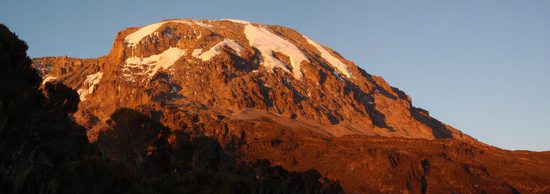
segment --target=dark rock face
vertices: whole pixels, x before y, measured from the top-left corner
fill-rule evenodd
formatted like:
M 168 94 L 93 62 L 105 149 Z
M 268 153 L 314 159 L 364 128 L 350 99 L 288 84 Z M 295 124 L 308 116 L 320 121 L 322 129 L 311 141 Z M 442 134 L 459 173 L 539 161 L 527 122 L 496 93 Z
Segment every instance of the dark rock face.
M 142 154 L 161 146 L 152 142 L 168 138 L 170 147 L 179 142 L 172 133 L 184 132 L 191 137 L 207 136 L 214 139 L 241 160 L 251 162 L 264 158 L 286 169 L 304 171 L 315 168 L 321 175 L 340 182 L 347 193 L 391 192 L 434 193 L 442 192 L 489 193 L 511 192 L 544 193 L 550 190 L 550 158 L 547 153 L 511 152 L 488 146 L 430 116 L 428 111 L 412 106 L 411 98 L 397 88 L 392 87 L 382 78 L 368 73 L 328 48 L 321 46 L 292 29 L 279 26 L 230 21 L 185 20 L 168 20 L 141 28 L 129 28 L 118 33 L 110 53 L 96 59 L 81 59 L 62 57 L 47 57 L 34 59 L 34 65 L 45 80 L 63 83 L 78 92 L 81 101 L 74 116 L 76 122 L 88 129 L 87 134 L 91 142 L 113 141 L 106 134 L 112 134 L 117 123 L 109 123 L 120 108 L 131 108 L 169 129 L 167 138 L 162 130 L 139 132 L 147 138 L 133 146 Z M 132 123 L 123 122 L 128 130 L 119 134 L 132 133 Z

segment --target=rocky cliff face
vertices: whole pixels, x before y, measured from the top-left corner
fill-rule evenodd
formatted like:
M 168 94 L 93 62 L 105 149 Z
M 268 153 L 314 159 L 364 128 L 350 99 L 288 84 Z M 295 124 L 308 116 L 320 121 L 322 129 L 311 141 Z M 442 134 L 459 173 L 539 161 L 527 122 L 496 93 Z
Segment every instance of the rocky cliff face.
M 110 53 L 96 59 L 81 59 L 62 57 L 47 57 L 34 59 L 34 65 L 46 82 L 62 82 L 78 92 L 81 102 L 74 116 L 76 121 L 88 129 L 88 137 L 93 142 L 100 131 L 108 129 L 105 123 L 114 111 L 122 107 L 132 108 L 150 116 L 173 130 L 185 130 L 195 134 L 204 134 L 214 137 L 228 146 L 238 146 L 244 160 L 267 159 L 288 169 L 303 170 L 315 168 L 323 174 L 341 182 L 347 192 L 396 192 L 457 191 L 470 192 L 493 191 L 516 191 L 539 192 L 549 191 L 550 166 L 547 154 L 531 160 L 524 160 L 511 156 L 507 164 L 517 170 L 512 173 L 498 173 L 502 169 L 496 158 L 516 154 L 487 146 L 430 116 L 427 111 L 412 106 L 411 98 L 397 88 L 392 87 L 381 78 L 368 73 L 332 50 L 291 29 L 281 26 L 257 24 L 235 20 L 212 21 L 208 20 L 173 19 L 139 28 L 129 28 L 118 33 Z M 519 164 L 530 166 L 532 170 L 519 172 Z M 534 184 L 519 177 L 537 177 Z M 541 167 L 542 171 L 537 172 L 534 167 Z
M 431 118 L 426 111 L 413 107 L 409 96 L 388 84 L 380 77 L 369 74 L 338 54 L 289 28 L 230 20 L 215 21 L 197 20 L 168 20 L 140 28 L 129 28 L 119 33 L 109 55 L 95 59 L 82 59 L 51 57 L 34 59 L 35 64 L 47 81 L 59 80 L 78 91 L 82 102 L 78 117 L 80 122 L 90 129 L 99 124 L 119 107 L 134 107 L 151 104 L 157 110 L 183 110 L 194 112 L 202 108 L 227 117 L 246 108 L 252 108 L 297 119 L 319 123 L 323 132 L 335 137 L 356 134 L 364 135 L 432 139 L 451 138 L 472 140 L 458 131 Z M 169 120 L 169 114 L 161 117 Z

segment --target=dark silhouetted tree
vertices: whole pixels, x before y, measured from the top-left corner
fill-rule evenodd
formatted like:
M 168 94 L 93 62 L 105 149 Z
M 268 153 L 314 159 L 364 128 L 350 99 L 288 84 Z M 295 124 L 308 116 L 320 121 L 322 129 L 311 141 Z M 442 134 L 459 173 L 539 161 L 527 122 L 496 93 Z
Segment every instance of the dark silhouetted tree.
M 70 169 L 66 167 L 89 150 L 85 129 L 79 126 L 69 118 L 68 114 L 77 110 L 78 100 L 76 92 L 61 84 L 48 84 L 40 90 L 40 78 L 31 66 L 31 61 L 26 54 L 27 45 L 22 41 L 4 25 L 0 25 L 0 159 L 0 190 L 5 193 L 57 193 L 63 185 L 62 181 Z

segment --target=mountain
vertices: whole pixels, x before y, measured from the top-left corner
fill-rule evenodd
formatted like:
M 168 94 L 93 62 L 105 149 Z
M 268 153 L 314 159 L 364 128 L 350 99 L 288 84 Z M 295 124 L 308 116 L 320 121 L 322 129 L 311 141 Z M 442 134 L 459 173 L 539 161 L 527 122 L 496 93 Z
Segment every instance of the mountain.
M 99 134 L 98 140 L 92 143 L 88 141 L 85 128 L 75 123 L 70 116 L 77 110 L 79 102 L 77 91 L 71 89 L 61 83 L 46 83 L 41 85 L 42 80 L 31 64 L 31 60 L 26 53 L 28 46 L 4 25 L 0 23 L 0 191 L 4 194 L 23 194 L 32 193 L 55 194 L 71 194 L 84 193 L 88 194 L 155 193 L 343 193 L 340 185 L 312 170 L 300 172 L 290 172 L 279 166 L 272 166 L 268 160 L 258 160 L 246 163 L 236 159 L 234 154 L 223 148 L 217 140 L 203 135 L 192 137 L 185 131 L 171 131 L 165 126 L 149 117 L 131 109 L 123 108 L 116 110 L 107 121 L 107 129 Z
M 92 128 L 106 119 L 118 107 L 134 107 L 150 105 L 164 113 L 164 120 L 173 111 L 180 112 L 186 110 L 192 113 L 197 112 L 196 106 L 204 106 L 208 111 L 235 119 L 241 111 L 250 108 L 299 121 L 312 121 L 321 126 L 311 130 L 328 137 L 339 137 L 345 135 L 361 135 L 434 139 L 449 138 L 473 140 L 459 131 L 430 117 L 428 112 L 412 106 L 410 98 L 403 92 L 390 86 L 380 77 L 372 76 L 338 54 L 291 29 L 285 27 L 253 24 L 242 21 L 227 20 L 217 21 L 182 20 L 168 20 L 141 28 L 129 28 L 118 34 L 110 54 L 96 59 L 81 59 L 52 57 L 34 59 L 36 66 L 47 81 L 58 80 L 77 90 L 80 95 L 79 121 L 87 127 Z
M 289 28 L 273 25 L 256 24 L 245 21 L 228 19 L 218 20 L 171 19 L 139 28 L 128 28 L 118 33 L 111 50 L 107 55 L 93 59 L 83 59 L 64 57 L 45 57 L 33 59 L 33 65 L 43 78 L 43 83 L 62 83 L 78 92 L 80 102 L 73 116 L 76 122 L 87 129 L 89 142 L 101 141 L 101 133 L 109 133 L 113 113 L 122 108 L 134 109 L 160 123 L 175 132 L 184 131 L 194 136 L 204 135 L 214 138 L 244 161 L 263 159 L 292 171 L 317 170 L 324 176 L 339 182 L 347 193 L 395 192 L 430 193 L 448 192 L 469 193 L 514 193 L 518 192 L 543 193 L 550 192 L 550 152 L 507 151 L 487 145 L 430 116 L 428 111 L 413 106 L 410 97 L 400 90 L 391 86 L 382 78 L 368 73 L 334 51 Z M 170 136 L 171 142 L 178 142 L 178 137 Z

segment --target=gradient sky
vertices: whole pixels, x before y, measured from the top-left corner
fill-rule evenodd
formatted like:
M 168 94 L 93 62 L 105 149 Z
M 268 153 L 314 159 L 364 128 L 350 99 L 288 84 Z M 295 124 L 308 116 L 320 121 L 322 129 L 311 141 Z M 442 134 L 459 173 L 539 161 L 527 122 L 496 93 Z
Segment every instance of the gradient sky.
M 97 57 L 108 53 L 117 32 L 127 27 L 145 25 L 171 18 L 186 18 L 209 19 L 235 18 L 259 23 L 276 24 L 290 27 L 335 50 L 369 72 L 384 77 L 390 84 L 403 90 L 413 98 L 413 105 L 429 110 L 431 115 L 486 143 L 508 149 L 550 150 L 550 1 L 540 0 L 462 0 L 404 1 L 395 0 L 365 1 L 317 1 L 281 0 L 276 2 L 242 1 L 197 1 L 191 2 L 146 0 L 111 1 L 101 0 L 63 1 L 47 0 L 4 0 L 0 7 L 0 22 L 6 24 L 30 45 L 29 53 L 30 57 L 49 56 Z

